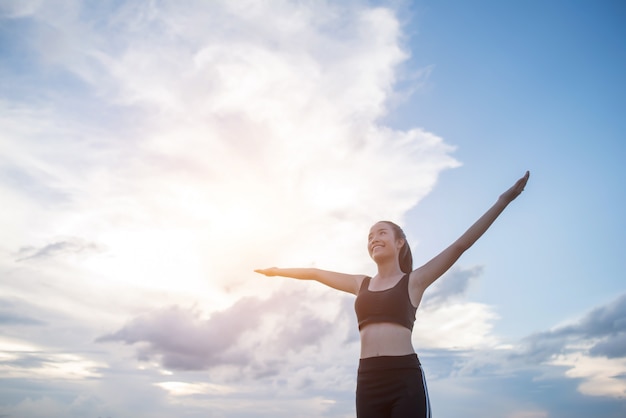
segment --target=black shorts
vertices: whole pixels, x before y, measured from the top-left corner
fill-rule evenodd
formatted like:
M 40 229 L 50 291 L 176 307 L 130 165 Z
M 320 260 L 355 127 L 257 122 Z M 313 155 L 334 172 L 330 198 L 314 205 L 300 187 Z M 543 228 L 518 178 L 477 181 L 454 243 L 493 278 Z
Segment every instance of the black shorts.
M 389 356 L 373 357 L 360 360 L 357 379 L 356 400 L 357 418 L 431 418 L 430 404 L 423 370 L 416 354 L 402 356 Z

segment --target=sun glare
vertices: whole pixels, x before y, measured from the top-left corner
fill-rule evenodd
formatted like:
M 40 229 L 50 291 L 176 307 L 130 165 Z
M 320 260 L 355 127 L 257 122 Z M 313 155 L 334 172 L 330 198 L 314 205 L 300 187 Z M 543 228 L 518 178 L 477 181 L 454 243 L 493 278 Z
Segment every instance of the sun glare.
M 131 287 L 159 290 L 174 290 L 182 292 L 195 292 L 202 288 L 204 277 L 198 262 L 199 254 L 192 231 L 169 229 L 149 229 L 125 230 L 119 229 L 110 232 L 99 238 L 109 250 L 105 254 L 85 260 L 85 265 L 112 284 L 116 283 Z
M 155 383 L 154 385 L 166 391 L 171 395 L 176 396 L 184 396 L 204 394 L 219 395 L 227 395 L 236 392 L 234 388 L 225 385 L 221 385 L 206 383 L 192 383 L 176 381 Z

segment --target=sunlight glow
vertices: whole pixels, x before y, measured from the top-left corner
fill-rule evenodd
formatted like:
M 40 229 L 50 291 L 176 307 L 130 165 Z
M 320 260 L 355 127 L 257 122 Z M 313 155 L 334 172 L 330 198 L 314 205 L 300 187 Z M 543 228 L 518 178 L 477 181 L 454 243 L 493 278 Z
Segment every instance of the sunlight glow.
M 166 382 L 155 383 L 154 385 L 166 391 L 171 395 L 176 396 L 185 396 L 201 394 L 224 395 L 235 393 L 236 391 L 233 387 L 208 383 L 194 383 L 175 381 L 168 381 Z
M 88 259 L 83 263 L 96 274 L 106 277 L 109 283 L 120 283 L 126 286 L 153 289 L 187 291 L 191 293 L 197 292 L 204 280 L 204 275 L 198 261 L 199 256 L 193 231 L 162 228 L 158 229 L 113 230 L 103 235 L 101 239 L 111 251 L 101 256 Z

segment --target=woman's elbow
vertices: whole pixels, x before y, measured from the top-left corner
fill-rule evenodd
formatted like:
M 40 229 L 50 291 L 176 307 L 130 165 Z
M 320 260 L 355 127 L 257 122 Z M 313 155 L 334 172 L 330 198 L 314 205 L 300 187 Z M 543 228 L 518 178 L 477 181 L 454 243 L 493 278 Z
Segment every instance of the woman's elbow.
M 450 249 L 451 251 L 452 252 L 458 256 L 460 256 L 466 251 L 474 244 L 468 240 L 459 240 L 452 244 Z

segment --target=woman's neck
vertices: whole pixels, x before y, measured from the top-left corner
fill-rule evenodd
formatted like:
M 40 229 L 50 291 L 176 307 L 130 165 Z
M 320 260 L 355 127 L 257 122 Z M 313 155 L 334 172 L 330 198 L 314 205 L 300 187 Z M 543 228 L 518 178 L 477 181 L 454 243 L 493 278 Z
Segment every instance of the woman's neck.
M 403 274 L 403 273 L 398 263 L 394 260 L 393 262 L 383 263 L 378 264 L 378 272 L 377 277 L 383 280 L 396 277 Z

